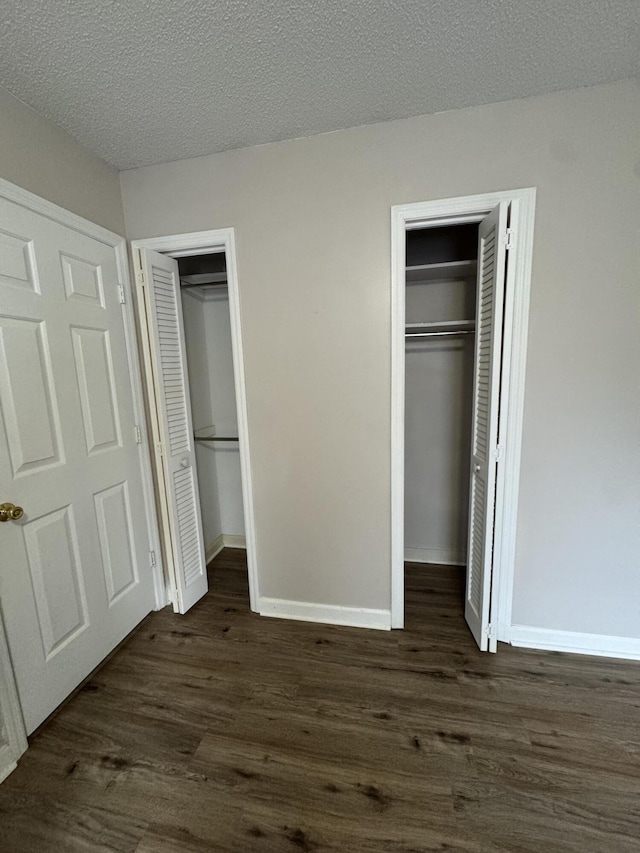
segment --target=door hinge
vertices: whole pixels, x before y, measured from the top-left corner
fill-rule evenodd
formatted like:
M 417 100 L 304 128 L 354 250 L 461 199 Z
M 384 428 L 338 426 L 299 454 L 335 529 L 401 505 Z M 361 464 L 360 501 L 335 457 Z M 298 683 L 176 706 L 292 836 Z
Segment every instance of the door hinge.
M 137 445 L 142 443 L 142 436 L 140 427 L 137 423 L 135 426 L 135 431 L 136 441 Z
M 149 554 L 150 556 L 150 563 L 151 567 L 156 567 L 156 555 L 154 550 L 150 550 Z
M 492 623 L 490 623 L 487 627 L 487 638 L 490 639 L 495 639 L 497 635 L 497 631 L 496 626 Z
M 158 453 L 160 456 L 164 456 L 162 443 L 157 441 L 156 445 L 156 449 Z
M 118 290 L 119 300 L 120 304 L 124 304 L 126 303 L 126 299 L 124 287 L 121 283 L 118 286 Z
M 513 229 L 507 227 L 504 237 L 504 241 L 505 247 L 508 251 L 513 248 L 515 244 L 515 233 Z
M 498 462 L 503 460 L 504 456 L 504 449 L 502 445 L 498 444 L 495 448 L 492 453 L 494 460 Z
M 145 285 L 145 280 L 144 273 L 142 269 L 140 269 L 136 271 L 136 278 L 138 283 L 143 286 Z

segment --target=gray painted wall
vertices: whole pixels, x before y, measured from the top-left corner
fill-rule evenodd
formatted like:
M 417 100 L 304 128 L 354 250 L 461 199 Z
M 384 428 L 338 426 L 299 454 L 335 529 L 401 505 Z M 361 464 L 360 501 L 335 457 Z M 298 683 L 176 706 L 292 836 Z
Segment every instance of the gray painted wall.
M 13 183 L 119 234 L 124 234 L 124 222 L 118 173 L 97 156 L 82 146 L 67 134 L 16 99 L 4 90 L 0 88 L 0 177 Z
M 262 594 L 283 599 L 378 608 L 390 607 L 390 205 L 529 186 L 538 187 L 513 621 L 524 625 L 640 638 L 640 302 L 638 240 L 640 216 L 640 89 L 634 81 L 372 126 L 130 171 L 121 175 L 128 236 L 143 237 L 230 226 L 236 229 L 255 496 L 258 556 Z

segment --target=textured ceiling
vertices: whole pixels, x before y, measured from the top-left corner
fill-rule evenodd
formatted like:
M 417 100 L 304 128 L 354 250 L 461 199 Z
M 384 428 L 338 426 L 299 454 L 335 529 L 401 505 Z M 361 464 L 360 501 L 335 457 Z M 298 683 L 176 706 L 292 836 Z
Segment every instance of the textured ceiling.
M 640 0 L 370 0 L 96 0 L 3 0 L 0 48 L 0 84 L 120 169 L 376 122 L 606 82 L 636 75 L 640 69 Z

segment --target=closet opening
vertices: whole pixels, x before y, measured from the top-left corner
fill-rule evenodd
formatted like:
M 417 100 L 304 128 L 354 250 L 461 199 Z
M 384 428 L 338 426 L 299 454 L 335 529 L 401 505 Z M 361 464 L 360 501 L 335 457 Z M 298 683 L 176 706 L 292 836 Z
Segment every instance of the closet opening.
M 183 614 L 208 591 L 207 564 L 225 547 L 246 548 L 251 608 L 255 609 L 257 593 L 252 496 L 239 302 L 232 228 L 221 231 L 137 241 L 133 244 L 150 422 L 154 441 L 152 457 L 168 600 Z
M 444 595 L 456 595 L 464 608 L 464 585 L 466 568 L 469 508 L 469 469 L 474 376 L 478 223 L 413 228 L 406 232 L 405 413 L 404 506 L 405 577 L 411 589 L 431 588 Z M 425 596 L 407 596 L 407 612 L 413 620 L 420 620 L 420 602 Z
M 189 396 L 194 440 L 200 511 L 207 564 L 224 547 L 246 548 L 241 472 L 228 289 L 225 252 L 177 258 L 180 277 L 180 289 L 189 386 Z
M 460 596 L 466 621 L 481 651 L 497 651 L 497 640 L 509 641 L 524 391 L 526 343 L 535 197 L 533 188 L 392 207 L 392 415 L 391 623 L 394 628 L 405 627 L 405 567 L 415 589 L 439 589 Z M 420 619 L 419 604 L 421 593 L 406 602 L 412 620 Z

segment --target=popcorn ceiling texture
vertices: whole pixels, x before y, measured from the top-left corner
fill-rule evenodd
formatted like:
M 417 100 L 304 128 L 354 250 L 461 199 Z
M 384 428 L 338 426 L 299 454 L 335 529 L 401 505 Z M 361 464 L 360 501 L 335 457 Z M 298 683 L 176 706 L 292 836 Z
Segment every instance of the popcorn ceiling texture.
M 0 84 L 118 168 L 123 169 L 383 121 L 606 82 L 633 76 L 640 70 L 640 1 L 631 0 L 336 0 L 44 0 L 8 0 L 2 4 L 3 32 L 0 54 Z

